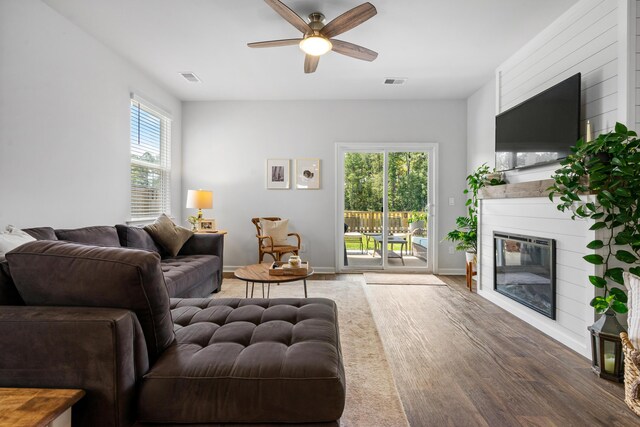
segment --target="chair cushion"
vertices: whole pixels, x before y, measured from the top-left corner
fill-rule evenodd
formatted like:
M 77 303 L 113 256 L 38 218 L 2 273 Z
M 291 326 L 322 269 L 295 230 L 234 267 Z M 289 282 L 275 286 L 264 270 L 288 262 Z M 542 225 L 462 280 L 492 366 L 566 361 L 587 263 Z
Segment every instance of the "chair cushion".
M 338 420 L 343 412 L 345 400 L 345 380 L 340 347 L 336 305 L 333 301 L 321 298 L 303 299 L 175 299 L 171 301 L 177 343 L 168 348 L 142 381 L 138 422 L 202 423 L 286 423 L 329 422 Z
M 283 253 L 290 252 L 298 250 L 297 246 L 293 246 L 287 245 L 289 246 L 274 246 L 273 251 L 274 252 L 278 252 Z M 270 252 L 272 248 L 269 247 L 265 248 L 265 252 Z
M 213 276 L 220 268 L 220 257 L 212 255 L 191 255 L 189 256 L 181 256 L 166 258 L 161 261 L 161 268 L 163 272 L 169 296 L 174 297 L 182 295 L 191 288 L 196 285 L 209 278 L 213 280 Z M 213 291 L 213 281 L 212 286 L 211 291 Z
M 156 252 L 161 254 L 162 252 L 161 248 L 153 239 L 150 234 L 141 227 L 130 226 L 123 224 L 117 224 L 116 228 L 120 243 L 121 246 L 131 248 L 142 249 Z
M 288 219 L 274 221 L 261 218 L 260 220 L 262 232 L 263 235 L 270 236 L 273 241 L 273 246 L 284 246 L 288 245 Z M 270 246 L 271 242 L 267 239 L 262 241 L 264 246 Z
M 166 215 L 162 214 L 157 218 L 155 222 L 144 227 L 144 230 L 148 232 L 156 243 L 166 250 L 170 256 L 176 256 L 186 241 L 189 240 L 194 233 L 192 231 L 177 225 Z
M 55 230 L 56 235 L 59 240 L 63 240 L 71 242 L 93 245 L 111 247 L 121 247 L 117 232 L 115 227 L 111 226 L 91 226 L 77 229 L 61 229 Z
M 174 340 L 173 325 L 169 308 L 169 298 L 160 266 L 160 256 L 154 252 L 132 249 L 93 246 L 57 241 L 34 241 L 20 246 L 7 254 L 10 271 L 18 291 L 27 305 L 98 307 L 125 308 L 135 312 L 145 336 L 151 364 Z

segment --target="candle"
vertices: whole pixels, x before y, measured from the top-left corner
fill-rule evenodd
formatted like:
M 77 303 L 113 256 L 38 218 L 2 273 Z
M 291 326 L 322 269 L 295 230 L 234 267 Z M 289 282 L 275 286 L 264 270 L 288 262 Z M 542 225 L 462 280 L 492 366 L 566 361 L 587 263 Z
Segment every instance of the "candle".
M 604 358 L 604 368 L 605 372 L 610 373 L 614 373 L 615 363 L 615 355 L 610 353 L 605 353 Z
M 586 125 L 586 134 L 585 138 L 586 142 L 588 142 L 592 141 L 592 129 L 591 124 L 589 120 L 587 120 Z

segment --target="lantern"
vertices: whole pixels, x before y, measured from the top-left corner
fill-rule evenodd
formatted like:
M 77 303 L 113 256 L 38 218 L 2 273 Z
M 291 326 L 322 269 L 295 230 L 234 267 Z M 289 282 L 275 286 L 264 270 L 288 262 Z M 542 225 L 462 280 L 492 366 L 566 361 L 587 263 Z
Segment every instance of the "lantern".
M 621 324 L 619 323 L 613 310 L 609 309 L 588 329 L 591 333 L 592 353 L 592 370 L 600 377 L 609 380 L 619 382 L 623 382 L 624 378 L 624 361 L 620 333 L 625 331 Z

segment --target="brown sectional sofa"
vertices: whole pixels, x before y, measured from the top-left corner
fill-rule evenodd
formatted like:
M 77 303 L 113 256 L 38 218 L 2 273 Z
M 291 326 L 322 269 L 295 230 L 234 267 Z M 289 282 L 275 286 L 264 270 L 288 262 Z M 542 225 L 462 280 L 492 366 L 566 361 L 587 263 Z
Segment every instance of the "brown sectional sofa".
M 0 386 L 82 388 L 88 393 L 74 408 L 73 421 L 78 426 L 159 426 L 178 425 L 207 426 L 277 425 L 336 426 L 344 409 L 345 383 L 335 302 L 325 299 L 170 299 L 168 273 L 176 269 L 156 251 L 115 247 L 104 247 L 48 240 L 28 243 L 7 254 L 7 262 L 0 265 Z M 197 235 L 196 240 L 181 252 L 187 260 L 209 245 Z M 56 231 L 55 235 L 80 240 L 78 236 Z M 202 281 L 198 273 L 190 273 L 193 283 Z M 29 233 L 37 236 L 46 232 L 40 229 Z M 124 243 L 133 242 L 135 234 Z
M 114 226 L 96 226 L 74 229 L 55 229 L 48 227 L 29 228 L 23 230 L 38 240 L 59 240 L 91 245 L 110 247 L 120 247 L 145 250 L 157 253 L 161 256 L 161 262 L 166 284 L 170 297 L 203 297 L 220 290 L 222 282 L 222 269 L 224 242 L 224 236 L 216 234 L 196 234 L 187 241 L 176 257 L 169 256 L 151 237 L 143 228 L 121 224 Z

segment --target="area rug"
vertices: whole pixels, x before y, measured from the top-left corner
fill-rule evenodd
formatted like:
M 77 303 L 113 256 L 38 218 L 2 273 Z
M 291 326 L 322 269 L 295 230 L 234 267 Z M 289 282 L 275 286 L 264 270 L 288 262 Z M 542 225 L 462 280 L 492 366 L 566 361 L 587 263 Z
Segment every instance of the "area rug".
M 403 409 L 374 319 L 361 282 L 351 281 L 307 281 L 309 297 L 323 297 L 337 301 L 341 342 L 344 359 L 347 387 L 345 411 L 341 419 L 341 426 L 409 426 Z M 270 298 L 287 297 L 303 297 L 304 293 L 301 281 L 271 286 Z M 245 283 L 235 279 L 225 279 L 220 293 L 214 295 L 214 298 L 238 297 L 245 298 Z M 261 288 L 256 284 L 254 297 L 262 297 Z
M 364 273 L 365 282 L 369 285 L 418 285 L 441 286 L 447 286 L 444 282 L 434 275 L 430 274 L 403 274 L 381 273 L 367 273 Z

